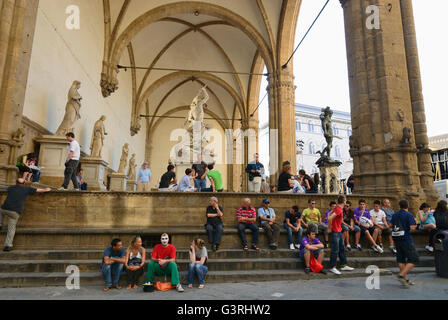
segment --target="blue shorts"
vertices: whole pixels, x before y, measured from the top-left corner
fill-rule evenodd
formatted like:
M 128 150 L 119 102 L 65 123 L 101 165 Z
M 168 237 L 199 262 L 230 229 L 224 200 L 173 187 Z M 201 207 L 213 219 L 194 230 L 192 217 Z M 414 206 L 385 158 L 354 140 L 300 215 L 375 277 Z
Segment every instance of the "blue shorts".
M 315 255 L 316 260 L 322 251 L 323 253 L 323 249 L 317 249 L 319 250 L 314 250 L 310 252 Z M 299 252 L 299 257 L 302 259 L 304 259 L 304 256 L 305 252 L 310 251 L 305 248 L 304 247 L 303 252 L 302 250 L 300 254 Z

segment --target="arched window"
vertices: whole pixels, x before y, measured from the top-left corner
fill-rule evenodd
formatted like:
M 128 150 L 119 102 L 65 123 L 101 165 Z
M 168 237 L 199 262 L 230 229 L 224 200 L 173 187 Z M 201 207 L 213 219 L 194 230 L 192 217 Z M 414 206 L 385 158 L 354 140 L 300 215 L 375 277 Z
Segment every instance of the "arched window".
M 311 121 L 310 119 L 308 122 L 308 131 L 310 132 L 314 132 L 314 126 Z
M 352 135 L 352 131 L 351 127 L 348 127 L 347 130 L 347 137 L 350 137 Z
M 339 129 L 335 126 L 333 126 L 333 134 L 335 135 L 339 135 Z
M 310 142 L 309 145 L 309 154 L 314 155 L 315 153 L 315 146 L 313 142 Z
M 336 158 L 339 158 L 340 160 L 341 156 L 341 151 L 339 146 L 336 146 L 335 149 L 335 154 Z

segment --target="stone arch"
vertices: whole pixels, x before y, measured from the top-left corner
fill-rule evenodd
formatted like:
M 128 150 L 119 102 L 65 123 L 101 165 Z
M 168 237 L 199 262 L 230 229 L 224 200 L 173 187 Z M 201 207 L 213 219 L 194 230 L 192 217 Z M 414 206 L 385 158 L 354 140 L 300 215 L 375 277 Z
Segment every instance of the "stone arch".
M 118 83 L 117 76 L 118 70 L 117 66 L 125 48 L 132 39 L 137 34 L 145 27 L 153 23 L 173 15 L 180 14 L 193 14 L 198 11 L 205 15 L 207 15 L 222 19 L 229 22 L 233 26 L 239 29 L 248 36 L 258 49 L 265 62 L 269 72 L 274 71 L 274 61 L 272 61 L 272 51 L 267 44 L 263 37 L 250 22 L 239 15 L 228 9 L 214 4 L 190 1 L 166 4 L 150 10 L 144 13 L 134 20 L 122 33 L 117 39 L 114 44 L 109 58 L 103 64 L 107 71 L 103 69 L 101 83 L 103 90 L 103 96 L 107 97 L 118 88 Z
M 137 105 L 137 109 L 136 116 L 137 118 L 144 103 L 152 92 L 161 86 L 165 83 L 171 80 L 182 77 L 190 77 L 206 79 L 211 81 L 222 87 L 224 89 L 230 94 L 235 101 L 239 110 L 241 114 L 244 114 L 243 108 L 243 104 L 242 99 L 230 85 L 225 81 L 218 77 L 208 73 L 202 72 L 188 72 L 181 71 L 177 72 L 171 73 L 160 78 L 148 87 L 141 97 Z

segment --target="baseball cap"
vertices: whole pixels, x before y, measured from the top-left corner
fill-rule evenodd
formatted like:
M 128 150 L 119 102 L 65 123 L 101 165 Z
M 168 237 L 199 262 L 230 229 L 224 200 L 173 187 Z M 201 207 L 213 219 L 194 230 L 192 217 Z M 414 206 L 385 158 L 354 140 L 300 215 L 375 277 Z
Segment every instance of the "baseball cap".
M 269 204 L 270 203 L 269 199 L 264 199 L 262 202 L 266 204 Z

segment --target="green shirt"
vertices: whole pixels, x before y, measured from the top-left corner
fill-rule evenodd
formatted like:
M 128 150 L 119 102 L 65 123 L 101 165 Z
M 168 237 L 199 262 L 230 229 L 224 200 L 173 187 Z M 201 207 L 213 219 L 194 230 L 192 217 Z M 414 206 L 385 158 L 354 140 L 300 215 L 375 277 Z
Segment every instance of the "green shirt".
M 210 171 L 209 171 L 206 176 L 213 179 L 215 186 L 215 190 L 218 191 L 222 189 L 223 189 L 222 177 L 221 172 L 215 169 L 214 169 Z
M 302 215 L 303 220 L 304 218 L 305 223 L 319 223 L 319 218 L 320 220 L 321 215 L 320 211 L 316 208 L 315 208 L 312 210 L 308 208 L 307 208 L 303 210 Z

